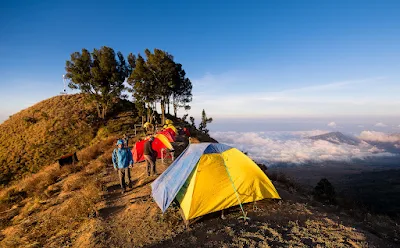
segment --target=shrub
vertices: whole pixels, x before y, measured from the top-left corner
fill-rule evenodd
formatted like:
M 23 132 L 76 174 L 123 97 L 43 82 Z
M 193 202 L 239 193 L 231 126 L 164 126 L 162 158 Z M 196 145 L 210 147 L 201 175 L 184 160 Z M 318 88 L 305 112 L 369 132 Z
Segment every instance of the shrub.
M 332 184 L 325 178 L 324 178 L 320 180 L 314 189 L 313 194 L 314 196 L 317 200 L 331 204 L 336 204 L 336 195 L 335 190 Z
M 26 117 L 23 117 L 23 120 L 27 123 L 31 124 L 35 124 L 37 121 L 38 120 L 32 117 L 28 117 L 30 116 Z

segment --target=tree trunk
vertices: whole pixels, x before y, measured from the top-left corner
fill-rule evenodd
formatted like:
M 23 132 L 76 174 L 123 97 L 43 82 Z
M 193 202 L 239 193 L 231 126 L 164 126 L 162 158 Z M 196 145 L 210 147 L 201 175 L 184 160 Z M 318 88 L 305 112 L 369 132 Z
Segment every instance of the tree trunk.
M 174 103 L 173 107 L 174 109 L 174 116 L 177 117 L 177 113 L 178 105 Z
M 167 110 L 168 116 L 170 113 L 170 100 L 171 99 L 167 98 Z
M 101 118 L 100 104 L 98 103 L 96 103 L 96 107 L 98 115 L 98 118 Z
M 103 106 L 102 111 L 102 118 L 104 121 L 107 111 L 107 106 Z
M 150 114 L 151 116 L 151 111 L 150 104 L 148 104 L 147 109 L 147 122 L 150 122 L 151 124 L 151 117 Z
M 161 121 L 161 125 L 164 125 L 165 121 L 165 101 L 163 98 L 161 101 L 161 110 L 162 114 Z

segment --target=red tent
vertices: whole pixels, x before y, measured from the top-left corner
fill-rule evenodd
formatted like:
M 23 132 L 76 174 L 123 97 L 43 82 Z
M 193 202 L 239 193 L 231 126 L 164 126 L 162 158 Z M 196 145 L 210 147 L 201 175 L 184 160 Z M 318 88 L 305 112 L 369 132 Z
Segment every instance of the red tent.
M 169 142 L 174 142 L 175 140 L 175 136 L 173 135 L 171 135 L 171 133 L 165 130 L 158 132 L 158 134 L 162 134 L 167 138 Z
M 135 163 L 139 162 L 144 161 L 144 145 L 147 140 L 148 139 L 144 140 L 136 142 L 136 143 L 132 150 L 133 159 Z M 152 146 L 153 150 L 155 150 L 157 154 L 157 158 L 161 158 L 161 151 L 163 148 L 166 149 L 172 149 L 172 146 L 167 140 L 168 144 L 163 143 L 160 139 L 156 138 L 155 137 L 153 143 L 152 141 Z
M 184 127 L 186 128 L 183 128 L 184 133 L 189 137 L 190 137 L 190 133 L 188 129 L 189 128 Z
M 176 135 L 175 131 L 171 128 L 167 128 L 163 131 L 166 131 L 170 133 L 172 137 L 175 137 Z

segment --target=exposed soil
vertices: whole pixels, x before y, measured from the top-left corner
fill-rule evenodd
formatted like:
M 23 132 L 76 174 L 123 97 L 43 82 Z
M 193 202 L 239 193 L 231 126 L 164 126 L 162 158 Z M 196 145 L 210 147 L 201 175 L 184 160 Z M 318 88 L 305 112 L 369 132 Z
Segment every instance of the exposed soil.
M 212 213 L 198 220 L 187 228 L 184 224 L 177 206 L 172 206 L 163 215 L 151 196 L 151 189 L 150 184 L 156 177 L 146 177 L 145 172 L 145 165 L 142 163 L 135 166 L 132 170 L 133 188 L 122 195 L 118 182 L 117 174 L 109 167 L 103 181 L 107 183 L 107 192 L 103 204 L 100 208 L 98 222 L 91 231 L 89 244 L 93 247 L 233 247 L 395 247 L 399 245 L 377 235 L 345 212 L 338 212 L 335 207 L 323 205 L 313 201 L 306 196 L 287 191 L 285 185 L 275 184 L 282 198 L 282 201 L 264 200 L 244 206 L 251 220 L 245 221 L 239 218 L 243 215 L 236 206 L 224 212 L 226 219 L 221 219 L 220 213 Z M 157 172 L 160 173 L 168 167 L 157 161 Z

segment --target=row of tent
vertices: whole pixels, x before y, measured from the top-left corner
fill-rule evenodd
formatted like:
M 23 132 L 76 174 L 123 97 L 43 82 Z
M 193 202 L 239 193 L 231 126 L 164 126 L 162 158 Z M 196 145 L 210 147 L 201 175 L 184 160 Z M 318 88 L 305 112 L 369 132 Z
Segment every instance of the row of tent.
M 152 142 L 152 146 L 153 150 L 157 152 L 157 158 L 161 158 L 162 153 L 164 149 L 173 150 L 172 142 L 175 142 L 178 131 L 175 126 L 174 127 L 172 123 L 169 123 L 164 129 L 158 132 L 154 136 L 154 141 Z M 137 142 L 136 142 L 132 150 L 133 159 L 135 163 L 139 162 L 144 161 L 144 146 L 147 141 L 148 141 L 149 137 L 145 139 Z
M 153 198 L 164 214 L 173 201 L 177 202 L 182 210 L 184 219 L 187 221 L 206 214 L 226 209 L 230 207 L 260 200 L 267 198 L 281 199 L 275 187 L 267 176 L 252 159 L 237 149 L 224 144 L 216 143 L 200 143 L 198 144 L 190 144 L 179 156 L 151 185 Z M 154 137 L 152 147 L 157 153 L 157 157 L 161 158 L 162 149 L 167 149 L 172 150 L 173 148 L 171 143 L 175 141 L 178 131 L 168 119 L 163 130 L 157 133 Z M 149 139 L 145 139 L 136 143 L 132 151 L 134 162 L 144 161 L 143 151 L 145 142 Z M 183 130 L 185 134 L 190 136 L 187 130 Z

